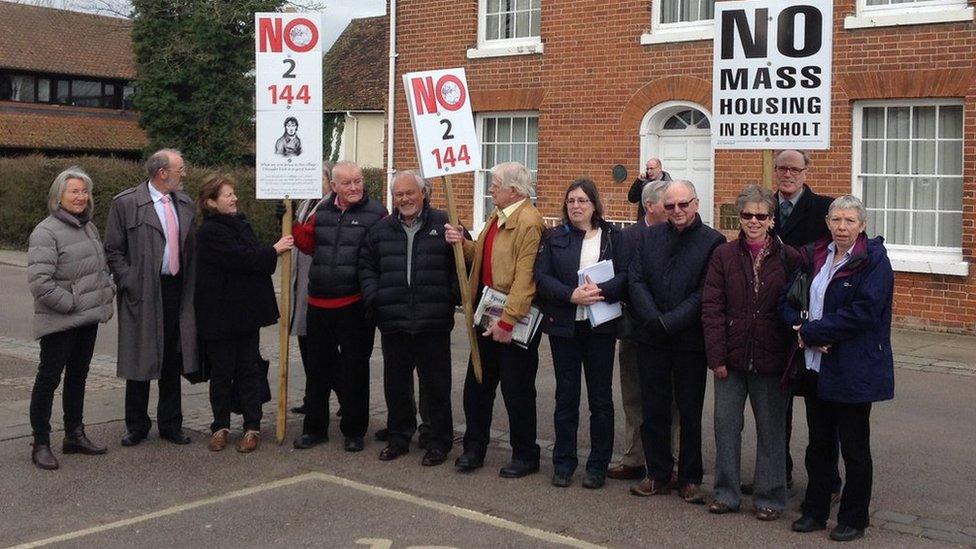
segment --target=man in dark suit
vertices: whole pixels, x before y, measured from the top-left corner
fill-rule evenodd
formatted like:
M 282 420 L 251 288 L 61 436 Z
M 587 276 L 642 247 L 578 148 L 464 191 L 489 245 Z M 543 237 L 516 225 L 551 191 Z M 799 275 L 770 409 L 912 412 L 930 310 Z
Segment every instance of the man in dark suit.
M 830 236 L 825 220 L 832 198 L 815 194 L 806 183 L 806 174 L 810 164 L 810 157 L 806 151 L 794 150 L 783 150 L 777 156 L 775 162 L 775 173 L 777 181 L 777 203 L 775 231 L 785 243 L 795 248 L 799 248 L 811 242 Z
M 633 182 L 628 194 L 628 202 L 638 204 L 637 217 L 636 219 L 638 223 L 644 219 L 646 214 L 642 197 L 644 188 L 650 183 L 657 181 L 671 181 L 672 179 L 669 173 L 663 170 L 663 166 L 660 158 L 649 158 L 646 163 L 644 172 Z

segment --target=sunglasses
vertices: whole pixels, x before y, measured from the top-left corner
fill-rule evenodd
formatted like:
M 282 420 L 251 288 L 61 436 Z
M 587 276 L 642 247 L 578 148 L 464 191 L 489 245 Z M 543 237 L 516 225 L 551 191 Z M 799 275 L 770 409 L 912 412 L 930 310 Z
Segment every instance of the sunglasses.
M 739 216 L 743 220 L 748 221 L 754 219 L 762 222 L 767 220 L 772 216 L 769 214 L 759 214 L 744 212 L 740 212 Z
M 682 210 L 686 209 L 697 199 L 695 198 L 687 201 L 669 204 L 664 204 L 663 206 L 665 210 L 670 211 L 674 210 L 676 206 L 677 207 Z

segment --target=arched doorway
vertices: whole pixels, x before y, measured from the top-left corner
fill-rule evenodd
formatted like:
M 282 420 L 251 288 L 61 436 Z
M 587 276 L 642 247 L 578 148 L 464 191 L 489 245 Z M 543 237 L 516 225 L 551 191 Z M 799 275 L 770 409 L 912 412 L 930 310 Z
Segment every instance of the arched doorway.
M 701 106 L 691 102 L 669 101 L 655 106 L 645 115 L 641 125 L 641 167 L 651 157 L 661 158 L 664 169 L 675 179 L 686 179 L 695 184 L 700 203 L 699 212 L 706 225 L 714 226 L 713 215 L 714 184 L 713 169 L 714 156 L 711 144 L 710 113 Z

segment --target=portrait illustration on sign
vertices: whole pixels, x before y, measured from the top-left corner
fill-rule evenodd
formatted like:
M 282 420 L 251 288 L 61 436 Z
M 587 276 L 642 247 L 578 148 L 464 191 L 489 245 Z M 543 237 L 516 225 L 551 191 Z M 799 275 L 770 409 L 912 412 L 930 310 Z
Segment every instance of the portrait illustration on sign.
M 290 116 L 284 120 L 284 133 L 275 143 L 275 154 L 287 157 L 300 156 L 302 153 L 302 146 L 300 137 L 297 134 L 299 124 L 297 118 Z

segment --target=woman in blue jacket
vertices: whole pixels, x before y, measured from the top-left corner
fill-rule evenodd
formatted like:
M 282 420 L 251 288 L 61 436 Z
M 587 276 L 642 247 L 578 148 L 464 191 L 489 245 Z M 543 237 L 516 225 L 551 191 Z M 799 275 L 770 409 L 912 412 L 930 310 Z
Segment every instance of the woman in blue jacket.
M 603 301 L 610 303 L 619 301 L 626 286 L 626 269 L 621 265 L 614 265 L 615 277 L 598 284 L 589 279 L 580 284 L 578 271 L 601 261 L 613 258 L 620 232 L 603 220 L 603 209 L 595 183 L 588 179 L 578 179 L 567 188 L 563 208 L 563 224 L 547 231 L 544 235 L 535 267 L 535 276 L 543 313 L 542 330 L 549 335 L 556 378 L 556 402 L 554 421 L 556 440 L 553 453 L 554 472 L 551 484 L 561 487 L 569 486 L 577 464 L 577 438 L 581 384 L 581 375 L 585 375 L 589 405 L 591 449 L 582 486 L 595 489 L 603 486 L 613 447 L 614 421 L 612 394 L 612 378 L 615 338 L 615 320 L 592 327 L 586 306 Z
M 890 338 L 894 276 L 881 236 L 871 239 L 866 236 L 866 211 L 861 201 L 854 196 L 843 196 L 834 200 L 828 211 L 827 224 L 832 236 L 802 249 L 804 269 L 810 276 L 809 309 L 803 312 L 784 295 L 780 303 L 781 315 L 797 332 L 804 359 L 796 380 L 798 390 L 805 398 L 809 438 L 806 461 L 809 480 L 800 518 L 792 524 L 793 531 L 806 532 L 825 529 L 830 509 L 834 448 L 838 432 L 846 475 L 836 526 L 829 537 L 837 542 L 860 538 L 867 526 L 872 483 L 872 462 L 870 450 L 870 410 L 873 402 L 892 399 L 894 395 L 893 359 Z

